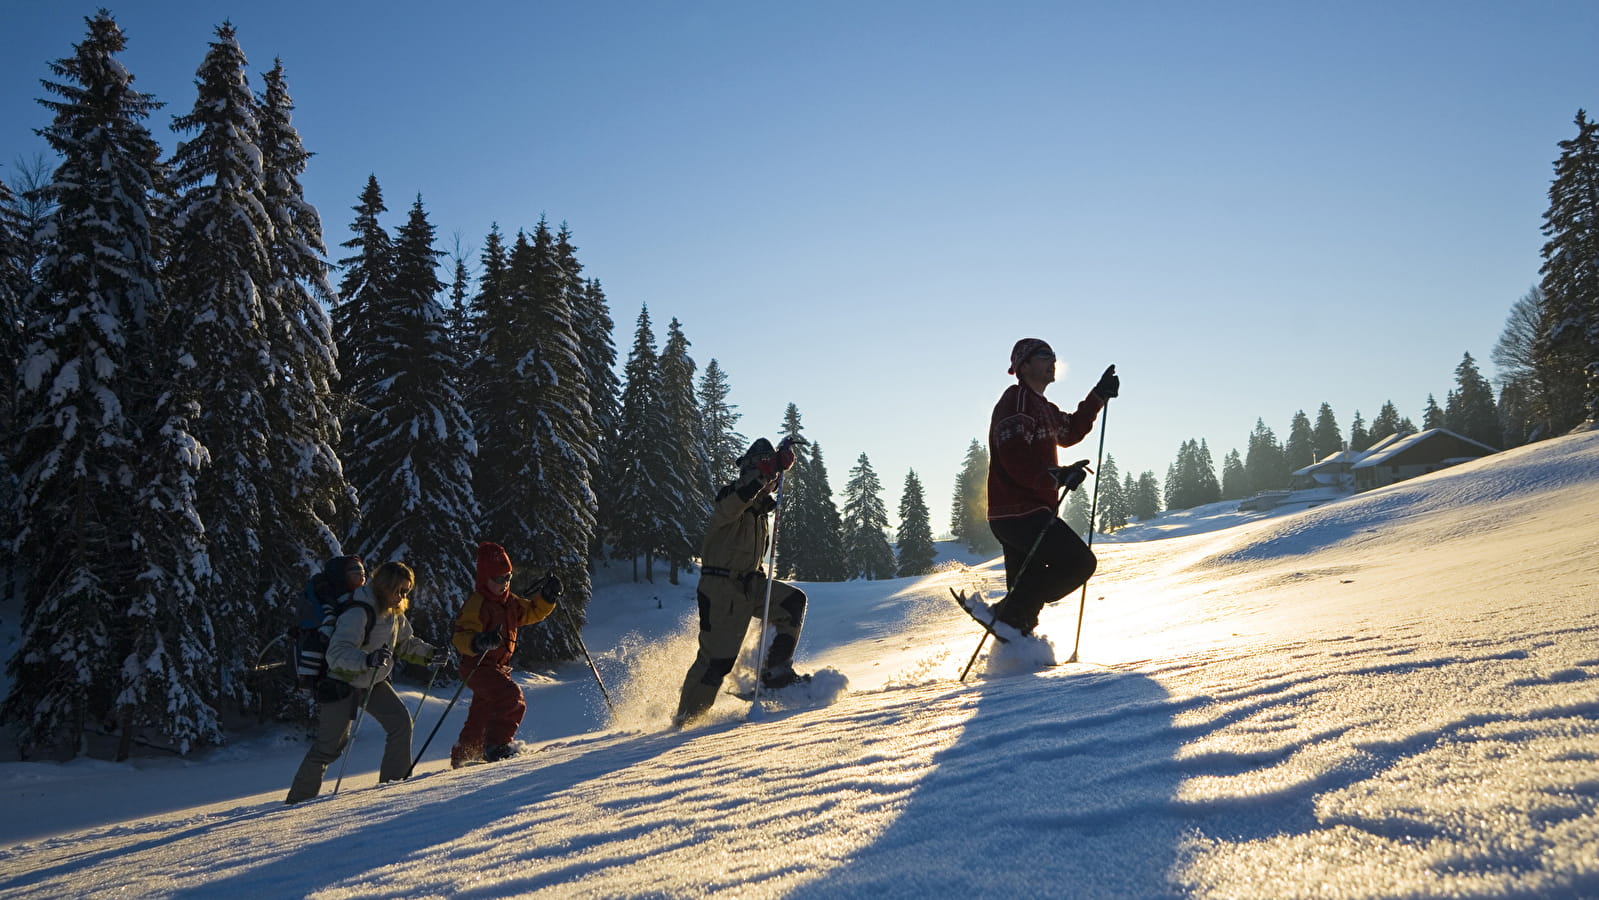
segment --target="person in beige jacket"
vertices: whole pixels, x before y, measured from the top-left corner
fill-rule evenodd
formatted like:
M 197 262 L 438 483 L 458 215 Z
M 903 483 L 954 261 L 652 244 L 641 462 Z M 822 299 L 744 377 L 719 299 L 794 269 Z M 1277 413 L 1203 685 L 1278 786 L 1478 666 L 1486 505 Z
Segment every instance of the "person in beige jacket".
M 767 439 L 759 438 L 739 460 L 740 474 L 717 494 L 701 552 L 701 571 L 697 593 L 700 626 L 697 655 L 686 675 L 674 724 L 681 728 L 703 717 L 713 704 L 722 683 L 733 667 L 751 621 L 761 619 L 770 582 L 770 621 L 777 633 L 769 648 L 760 675 L 764 688 L 778 689 L 810 678 L 796 673 L 791 662 L 801 633 L 806 604 L 806 594 L 792 585 L 769 578 L 762 565 L 771 541 L 771 516 L 777 505 L 772 495 L 781 473 L 792 466 L 795 458 L 788 438 L 775 450 Z
M 369 583 L 356 589 L 340 607 L 326 653 L 328 670 L 317 686 L 318 728 L 314 741 L 295 774 L 285 803 L 294 804 L 318 795 L 327 767 L 344 753 L 357 712 L 364 709 L 387 733 L 379 774 L 379 782 L 404 779 L 409 774 L 412 726 L 411 715 L 389 681 L 397 658 L 420 665 L 442 666 L 448 659 L 448 648 L 434 646 L 416 637 L 405 614 L 414 580 L 412 569 L 400 562 L 386 562 L 374 572 Z

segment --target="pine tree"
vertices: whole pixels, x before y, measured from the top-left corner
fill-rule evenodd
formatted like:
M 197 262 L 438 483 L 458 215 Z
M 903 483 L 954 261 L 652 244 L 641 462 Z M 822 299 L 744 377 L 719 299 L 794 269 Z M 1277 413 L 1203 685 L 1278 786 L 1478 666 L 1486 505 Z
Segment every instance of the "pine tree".
M 573 427 L 593 453 L 588 464 L 590 488 L 594 498 L 586 569 L 602 558 L 610 506 L 609 456 L 615 449 L 619 382 L 614 370 L 616 350 L 612 335 L 614 325 L 604 293 L 597 280 L 584 279 L 570 229 L 564 222 L 556 235 L 554 251 L 559 282 L 570 309 L 580 371 L 577 388 L 583 394 L 585 411 L 574 420 Z
M 1207 446 L 1197 440 L 1190 440 L 1181 445 L 1175 462 L 1168 470 L 1164 496 L 1167 509 L 1187 509 L 1221 500 L 1222 490 L 1216 479 L 1214 468 Z
M 457 385 L 460 364 L 455 355 L 445 310 L 435 299 L 444 285 L 436 276 L 440 252 L 433 249 L 434 231 L 419 196 L 394 241 L 393 280 L 373 311 L 372 346 L 362 355 L 360 367 L 350 372 L 353 429 L 364 441 L 349 454 L 349 475 L 361 499 L 361 515 L 349 538 L 374 560 L 404 560 L 416 573 L 409 614 L 417 632 L 436 642 L 448 635 L 463 586 L 472 584 L 475 528 L 480 513 L 472 488 L 473 429 Z
M 1546 299 L 1541 288 L 1535 285 L 1512 306 L 1503 330 L 1490 355 L 1497 368 L 1501 385 L 1501 407 L 1509 403 L 1510 411 L 1501 410 L 1501 424 L 1508 447 L 1549 436 L 1555 419 L 1560 417 L 1558 394 L 1559 374 L 1545 369 L 1539 358 L 1539 347 L 1546 339 Z M 1442 427 L 1442 412 L 1440 408 L 1436 426 L 1428 423 L 1426 427 Z
M 55 116 L 42 134 L 62 160 L 48 186 L 47 245 L 36 269 L 36 284 L 24 305 L 32 317 L 18 388 L 19 556 L 27 560 L 19 647 L 7 666 L 12 686 L 0 710 L 0 719 L 14 725 L 23 753 L 76 754 L 91 723 L 116 722 L 125 752 L 135 729 L 155 731 L 183 753 L 196 744 L 221 740 L 215 701 L 220 677 L 209 607 L 201 600 L 199 583 L 211 570 L 196 509 L 194 480 L 207 455 L 187 428 L 193 407 L 166 386 L 188 351 L 181 326 L 172 325 L 158 276 L 158 197 L 165 177 L 158 146 L 142 122 L 160 105 L 132 87 L 133 77 L 115 56 L 125 49 L 125 37 L 105 11 L 86 21 L 89 35 L 51 69 L 63 81 L 44 84 L 59 100 L 41 101 Z
M 793 547 L 794 578 L 805 581 L 844 581 L 850 577 L 849 565 L 844 545 L 843 521 L 834 501 L 821 444 L 815 441 L 809 448 L 810 458 L 803 473 L 797 480 L 792 497 L 785 497 L 783 548 Z
M 664 402 L 661 396 L 659 360 L 647 305 L 642 307 L 637 322 L 634 345 L 625 365 L 616 469 L 617 513 L 612 544 L 613 557 L 634 560 L 634 581 L 639 580 L 637 558 L 645 556 L 645 576 L 653 582 L 652 568 L 654 549 L 660 543 L 658 537 L 664 528 L 661 497 L 662 471 L 670 463 L 657 436 L 668 432 Z
M 222 631 L 220 648 L 230 653 L 229 668 L 241 674 L 253 664 L 261 648 L 285 624 L 272 603 L 288 604 L 287 595 L 305 576 L 298 573 L 294 585 L 275 584 L 267 557 L 279 548 L 268 547 L 263 527 L 273 516 L 269 446 L 276 440 L 263 387 L 277 380 L 266 305 L 272 300 L 274 226 L 268 213 L 257 101 L 247 85 L 246 61 L 231 26 L 221 25 L 197 73 L 197 96 L 191 113 L 174 118 L 174 128 L 194 136 L 180 143 L 172 161 L 172 185 L 178 192 L 166 271 L 166 288 L 175 310 L 189 322 L 193 361 L 180 378 L 185 394 L 199 403 L 200 416 L 193 423 L 197 437 L 211 452 L 211 464 L 201 475 L 198 490 L 212 564 L 228 576 L 228 587 L 215 592 L 213 608 Z M 245 678 L 225 679 L 245 702 Z
M 731 390 L 725 373 L 713 357 L 702 374 L 697 394 L 703 426 L 708 468 L 711 479 L 711 496 L 723 485 L 734 480 L 739 472 L 737 462 L 749 440 L 735 430 L 737 422 L 742 416 L 736 406 L 726 402 Z
M 1064 521 L 1073 532 L 1086 539 L 1088 536 L 1091 513 L 1089 497 L 1082 489 L 1069 492 Z
M 887 511 L 882 499 L 882 486 L 864 451 L 859 457 L 845 488 L 845 507 L 843 513 L 843 543 L 847 566 L 847 578 L 863 577 L 869 581 L 895 577 L 896 567 L 895 555 L 889 543 Z
M 923 486 L 913 469 L 907 474 L 898 509 L 900 525 L 897 536 L 897 566 L 895 574 L 899 577 L 919 576 L 932 572 L 937 553 L 930 524 L 930 513 L 925 502 Z
M 338 378 L 335 341 L 325 304 L 333 300 L 320 215 L 305 199 L 300 181 L 309 157 L 292 122 L 293 106 L 280 60 L 266 75 L 258 109 L 264 207 L 272 228 L 267 250 L 271 275 L 262 295 L 262 329 L 271 354 L 272 379 L 259 386 L 268 429 L 262 485 L 264 507 L 271 511 L 258 525 L 265 551 L 261 556 L 262 612 L 272 620 L 261 633 L 280 635 L 289 624 L 304 578 L 341 549 L 338 537 L 354 518 L 358 506 L 336 451 L 342 437 L 333 387 Z M 259 697 L 261 710 L 289 716 L 308 713 L 307 698 L 292 692 Z M 267 681 L 263 690 L 286 690 L 277 682 Z
M 1257 418 L 1257 425 L 1250 438 L 1245 457 L 1245 470 L 1251 493 L 1288 487 L 1289 473 L 1286 454 L 1271 429 Z
M 841 581 L 849 577 L 843 542 L 842 520 L 834 502 L 820 443 L 800 443 L 804 436 L 801 416 L 796 404 L 789 403 L 781 426 L 783 437 L 794 437 L 795 465 L 784 475 L 780 530 L 777 552 L 776 569 L 780 576 L 809 581 Z
M 1161 508 L 1161 494 L 1159 482 L 1153 471 L 1144 471 L 1130 492 L 1131 515 L 1141 521 L 1146 521 L 1159 515 Z
M 969 552 L 982 554 L 996 552 L 999 546 L 987 524 L 987 481 L 989 466 L 989 452 L 976 438 L 969 445 L 960 471 L 957 476 L 951 504 L 952 508 L 951 531 L 956 540 L 962 542 Z
M 583 283 L 581 292 L 573 297 L 573 311 L 592 418 L 597 462 L 593 474 L 593 486 L 597 502 L 595 537 L 590 550 L 591 561 L 603 559 L 603 545 L 614 534 L 617 501 L 616 486 L 617 456 L 623 449 L 619 443 L 620 411 L 620 381 L 615 371 L 617 352 L 613 337 L 614 325 L 606 296 L 598 280 L 591 279 Z
M 1290 473 L 1298 471 L 1314 463 L 1316 459 L 1314 449 L 1314 433 L 1308 417 L 1303 410 L 1298 410 L 1292 418 L 1288 437 L 1285 447 L 1286 462 Z
M 1499 429 L 1498 415 L 1491 386 L 1479 372 L 1469 351 L 1455 370 L 1457 389 L 1450 392 L 1444 413 L 1445 427 L 1458 434 L 1496 449 L 1503 447 L 1503 437 Z
M 1098 493 L 1098 532 L 1107 534 L 1126 526 L 1129 520 L 1130 502 L 1120 478 L 1113 456 L 1107 455 L 1095 476 Z
M 1380 410 L 1378 415 L 1372 420 L 1369 431 L 1369 439 L 1373 444 L 1400 432 L 1400 417 L 1392 401 L 1386 401 Z
M 1238 451 L 1234 448 L 1224 458 L 1221 482 L 1220 499 L 1229 500 L 1241 499 L 1249 495 L 1248 480 L 1243 461 Z
M 393 279 L 391 268 L 394 256 L 391 238 L 378 219 L 386 210 L 377 178 L 372 174 L 363 190 L 358 204 L 353 209 L 357 216 L 349 227 L 355 236 L 340 245 L 354 251 L 352 255 L 338 261 L 344 273 L 339 286 L 339 303 L 334 307 L 332 316 L 341 373 L 346 382 L 352 373 L 363 369 L 362 354 L 373 347 L 372 332 L 375 326 L 375 311 L 382 306 Z M 345 383 L 341 382 L 341 390 L 348 391 Z
M 26 346 L 24 339 L 24 302 L 31 290 L 32 250 L 25 217 L 13 193 L 4 181 L 0 181 L 0 369 L 14 379 L 21 363 Z M 19 525 L 16 515 L 18 507 L 17 486 L 12 458 L 16 432 L 16 399 L 14 390 L 0 391 L 0 571 L 15 572 L 16 566 L 11 548 Z M 14 578 L 0 579 L 0 604 L 11 601 Z
M 1319 410 L 1312 437 L 1312 445 L 1315 461 L 1320 461 L 1344 449 L 1344 440 L 1330 404 L 1324 402 Z
M 1437 403 L 1433 394 L 1429 393 L 1423 414 L 1423 427 L 1429 429 L 1445 427 L 1445 415 L 1443 410 Z
M 519 238 L 510 259 L 511 292 L 525 322 L 528 351 L 514 369 L 513 389 L 528 426 L 523 442 L 515 448 L 521 469 L 520 500 L 529 530 L 508 535 L 531 566 L 559 575 L 565 587 L 564 614 L 544 628 L 527 632 L 517 656 L 531 663 L 574 658 L 579 650 L 564 615 L 580 622 L 591 592 L 588 558 L 596 524 L 597 502 L 591 486 L 598 459 L 593 443 L 593 418 L 571 302 L 570 260 L 564 261 L 555 236 L 541 219 L 530 244 Z
M 1543 336 L 1536 355 L 1549 383 L 1556 432 L 1564 431 L 1582 420 L 1599 421 L 1599 123 L 1588 121 L 1584 109 L 1576 115 L 1577 136 L 1559 143 L 1562 152 L 1555 164 L 1555 174 L 1542 232 L 1549 239 L 1542 248 L 1541 289 L 1545 297 Z
M 669 582 L 676 585 L 679 569 L 691 565 L 706 521 L 710 513 L 710 469 L 694 381 L 696 367 L 688 352 L 689 343 L 678 320 L 674 317 L 669 324 L 667 340 L 660 357 L 661 389 L 668 430 L 662 437 L 671 461 L 666 468 L 668 505 L 664 510 L 661 555 L 670 563 Z
M 1349 448 L 1356 452 L 1362 452 L 1370 448 L 1373 441 L 1366 429 L 1365 423 L 1360 413 L 1357 409 L 1352 423 L 1349 444 Z

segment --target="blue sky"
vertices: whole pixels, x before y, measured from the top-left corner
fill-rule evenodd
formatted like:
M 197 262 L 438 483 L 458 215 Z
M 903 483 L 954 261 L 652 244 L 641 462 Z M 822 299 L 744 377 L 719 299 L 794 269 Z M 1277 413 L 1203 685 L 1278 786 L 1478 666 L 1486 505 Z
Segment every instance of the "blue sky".
M 150 124 L 171 149 L 170 118 L 192 107 L 194 73 L 219 22 L 231 19 L 257 76 L 282 57 L 311 163 L 304 183 L 333 244 L 347 239 L 351 210 L 369 173 L 379 177 L 395 228 L 419 192 L 444 245 L 456 236 L 475 255 L 491 222 L 510 234 L 545 217 L 570 224 L 587 272 L 605 285 L 625 356 L 641 304 L 647 303 L 659 335 L 678 317 L 701 367 L 714 356 L 728 373 L 746 436 L 775 433 L 790 401 L 823 449 L 837 500 L 862 451 L 883 480 L 892 515 L 908 468 L 918 471 L 941 532 L 959 462 L 1005 387 L 1008 348 L 1022 335 L 1049 339 L 1066 366 L 1049 396 L 1069 409 L 1111 362 L 1123 373 L 1124 396 L 1112 405 L 1106 447 L 1123 472 L 1164 474 L 1183 440 L 1206 439 L 1218 464 L 1263 419 L 1284 439 L 1292 414 L 1330 402 L 1346 434 L 1356 409 L 1369 422 L 1386 399 L 1418 422 L 1429 392 L 1442 404 L 1464 351 L 1493 376 L 1489 354 L 1511 305 L 1537 280 L 1552 163 L 1577 111 L 1599 100 L 1599 6 L 1591 3 L 479 3 L 210 3 L 143 0 L 110 6 L 131 42 L 123 58 L 142 88 L 168 104 Z M 3 0 L 7 33 L 0 61 L 0 178 L 13 182 L 13 161 L 46 149 L 31 130 L 49 121 L 38 99 L 49 61 L 70 54 L 95 6 Z M 1062 461 L 1095 455 L 1098 431 Z

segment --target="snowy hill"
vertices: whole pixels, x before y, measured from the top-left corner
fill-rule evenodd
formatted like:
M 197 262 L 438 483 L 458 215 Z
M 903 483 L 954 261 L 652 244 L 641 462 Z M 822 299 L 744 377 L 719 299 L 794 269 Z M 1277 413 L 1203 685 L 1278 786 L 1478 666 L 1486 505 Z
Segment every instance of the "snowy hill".
M 826 708 L 775 710 L 745 722 L 746 704 L 724 696 L 707 726 L 677 734 L 663 729 L 692 650 L 692 585 L 633 585 L 603 572 L 586 636 L 621 708 L 611 728 L 585 667 L 525 677 L 530 710 L 521 736 L 542 750 L 504 763 L 451 772 L 440 761 L 462 713 L 458 704 L 413 781 L 375 788 L 376 733 L 358 735 L 344 790 L 289 809 L 280 800 L 303 746 L 283 735 L 243 742 L 201 760 L 150 762 L 135 768 L 88 761 L 0 765 L 12 809 L 0 829 L 0 893 L 6 896 L 405 897 L 452 896 L 1039 897 L 1594 897 L 1599 891 L 1599 431 L 1519 449 L 1377 491 L 1207 532 L 1196 515 L 1162 540 L 1096 544 L 1102 565 L 1089 590 L 1080 663 L 1018 673 L 1002 653 L 982 661 L 968 683 L 955 681 L 979 634 L 947 597 L 948 586 L 1001 578 L 991 562 L 922 579 L 806 586 L 813 600 L 799 661 L 845 672 L 852 691 Z M 1078 612 L 1075 598 L 1046 610 L 1040 627 L 1069 655 Z M 431 696 L 419 718 L 419 743 L 449 699 Z

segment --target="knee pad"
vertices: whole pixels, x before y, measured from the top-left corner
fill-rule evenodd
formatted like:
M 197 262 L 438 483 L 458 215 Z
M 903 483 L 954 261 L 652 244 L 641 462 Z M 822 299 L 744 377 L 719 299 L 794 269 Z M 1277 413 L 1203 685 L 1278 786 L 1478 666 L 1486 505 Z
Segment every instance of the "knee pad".
M 799 629 L 802 625 L 806 608 L 807 598 L 803 592 L 795 588 L 792 593 L 781 601 L 779 605 L 791 618 L 794 628 Z

